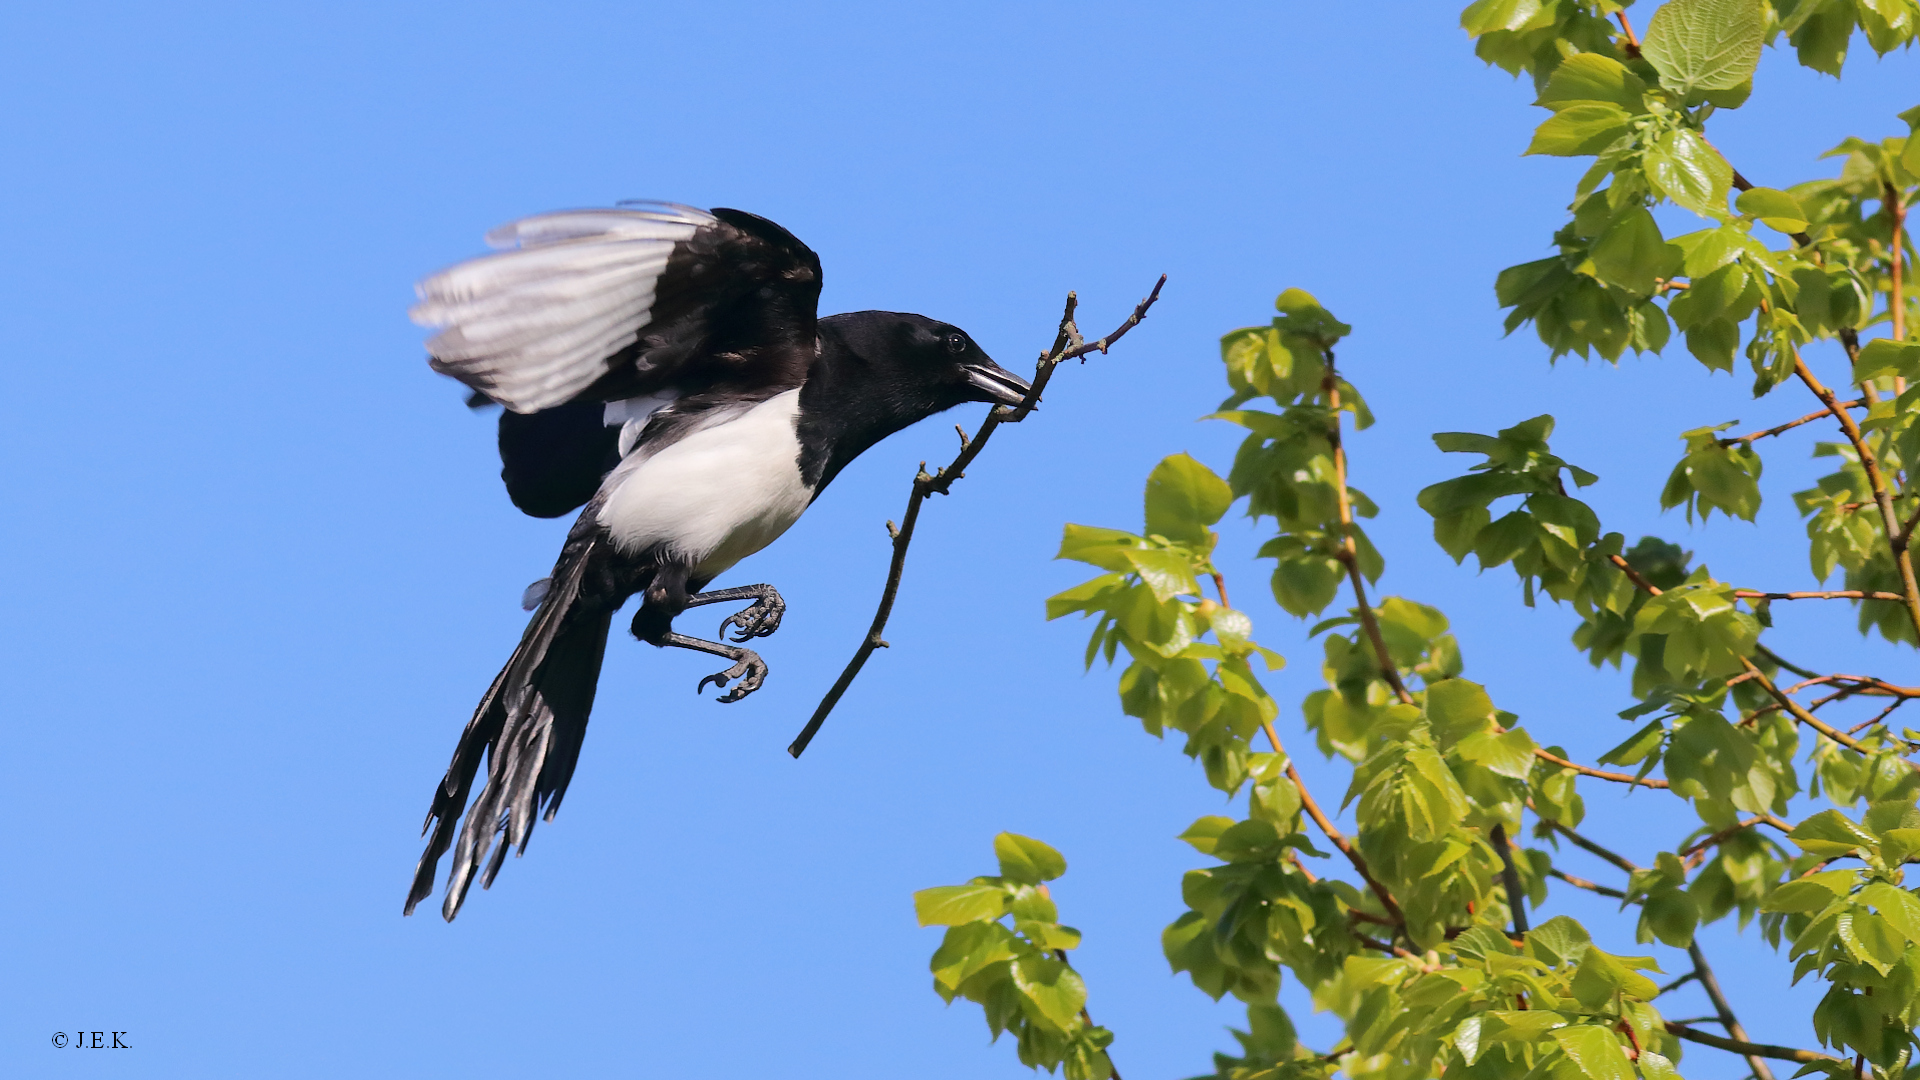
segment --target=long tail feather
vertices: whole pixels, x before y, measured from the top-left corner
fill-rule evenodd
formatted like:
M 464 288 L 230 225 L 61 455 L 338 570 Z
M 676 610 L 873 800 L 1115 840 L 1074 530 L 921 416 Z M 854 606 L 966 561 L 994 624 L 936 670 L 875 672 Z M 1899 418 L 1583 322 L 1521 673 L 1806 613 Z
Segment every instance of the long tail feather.
M 490 887 L 509 847 L 523 853 L 540 810 L 551 821 L 572 776 L 590 713 L 610 627 L 611 612 L 579 610 L 582 581 L 593 544 L 570 545 L 556 568 L 551 589 L 531 619 L 519 645 L 484 696 L 461 737 L 446 775 L 436 788 L 423 833 L 431 832 L 407 898 L 406 915 L 433 892 L 439 859 L 451 847 L 454 852 L 442 914 L 453 921 L 480 866 L 482 887 Z M 489 772 L 469 809 L 467 803 L 484 749 Z

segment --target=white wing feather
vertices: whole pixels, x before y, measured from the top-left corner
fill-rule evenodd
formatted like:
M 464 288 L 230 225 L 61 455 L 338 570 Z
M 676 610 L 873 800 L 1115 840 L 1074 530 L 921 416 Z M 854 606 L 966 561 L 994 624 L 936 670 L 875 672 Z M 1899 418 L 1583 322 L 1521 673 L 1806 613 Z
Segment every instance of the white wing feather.
M 657 282 L 675 245 L 715 219 L 704 211 L 672 204 L 645 204 L 645 208 L 566 211 L 533 216 L 495 229 L 486 236 L 492 246 L 508 249 L 459 264 L 418 282 L 419 303 L 409 312 L 416 323 L 442 329 L 426 344 L 434 365 L 518 413 L 534 412 L 564 403 L 607 373 L 609 358 L 634 342 L 650 320 Z

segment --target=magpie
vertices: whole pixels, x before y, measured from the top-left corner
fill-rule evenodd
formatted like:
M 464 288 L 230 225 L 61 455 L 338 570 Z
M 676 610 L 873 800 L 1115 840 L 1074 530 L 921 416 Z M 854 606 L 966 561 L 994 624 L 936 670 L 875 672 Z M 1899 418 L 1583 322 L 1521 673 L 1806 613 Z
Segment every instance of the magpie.
M 786 604 L 767 583 L 703 592 L 712 580 L 781 536 L 849 462 L 888 435 L 965 401 L 1019 405 L 1030 383 L 997 365 L 964 330 L 921 315 L 871 310 L 818 318 L 822 274 L 818 256 L 783 227 L 748 212 L 648 202 L 538 215 L 503 226 L 486 236 L 497 252 L 455 265 L 418 283 L 414 321 L 440 329 L 427 343 L 430 366 L 471 388 L 470 405 L 503 405 L 497 436 L 504 482 L 513 504 L 537 518 L 579 511 L 552 571 L 522 598 L 533 613 L 516 649 L 483 696 L 434 795 L 422 833 L 431 832 L 408 895 L 405 914 L 434 891 L 440 857 L 455 849 L 441 913 L 453 921 L 476 874 L 489 888 L 511 847 L 523 854 L 537 816 L 553 820 L 580 754 L 613 616 L 636 594 L 641 597 L 630 631 L 642 642 L 714 653 L 733 665 L 700 681 L 729 689 L 718 700 L 736 702 L 763 685 L 768 665 L 744 643 L 776 632 Z M 676 633 L 672 620 L 691 606 L 751 601 L 722 621 L 715 642 Z M 488 773 L 467 807 L 484 749 Z

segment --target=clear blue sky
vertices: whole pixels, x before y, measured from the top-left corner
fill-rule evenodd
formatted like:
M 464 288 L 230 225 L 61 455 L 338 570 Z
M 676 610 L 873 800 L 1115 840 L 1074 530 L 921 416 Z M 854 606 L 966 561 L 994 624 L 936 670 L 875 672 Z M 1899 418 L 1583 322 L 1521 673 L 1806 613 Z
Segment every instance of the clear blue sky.
M 1341 358 L 1382 421 L 1353 444 L 1355 482 L 1385 507 L 1373 534 L 1390 561 L 1386 589 L 1442 606 L 1454 619 L 1472 676 L 1539 734 L 1592 756 L 1623 737 L 1624 684 L 1564 648 L 1571 612 L 1521 608 L 1510 576 L 1455 568 L 1431 543 L 1412 494 L 1453 470 L 1426 435 L 1557 413 L 1559 451 L 1605 478 L 1591 497 L 1611 528 L 1678 538 L 1740 584 L 1810 585 L 1787 494 L 1814 475 L 1798 443 L 1769 453 L 1761 527 L 1660 516 L 1655 498 L 1686 427 L 1796 416 L 1800 401 L 1750 402 L 1746 379 L 1710 378 L 1685 355 L 1553 369 L 1530 334 L 1502 341 L 1490 283 L 1501 267 L 1543 255 L 1582 163 L 1518 157 L 1535 122 L 1530 89 L 1474 60 L 1452 4 L 1314 5 L 500 5 L 20 5 L 0 14 L 0 182 L 10 223 L 0 282 L 7 387 L 0 399 L 0 580 L 10 816 L 0 899 L 0 1074 L 25 1077 L 613 1076 L 1023 1077 L 972 1006 L 941 1007 L 925 969 L 939 932 L 913 926 L 911 890 L 992 871 L 990 836 L 1007 828 L 1051 841 L 1072 863 L 1057 892 L 1116 1060 L 1130 1080 L 1201 1073 L 1233 1014 L 1167 973 L 1157 934 L 1179 911 L 1178 874 L 1207 861 L 1172 837 L 1219 803 L 1188 760 L 1117 713 L 1110 672 L 1080 673 L 1083 626 L 1043 623 L 1041 600 L 1081 574 L 1050 559 L 1062 521 L 1133 527 L 1146 470 L 1181 449 L 1225 468 L 1234 432 L 1193 421 L 1221 398 L 1216 336 L 1265 317 L 1282 287 L 1305 286 L 1357 329 Z M 1154 316 L 1113 355 L 1061 372 L 1034 422 L 1006 431 L 952 497 L 929 506 L 884 651 L 800 763 L 783 749 L 865 628 L 915 463 L 951 454 L 953 414 L 869 451 L 786 538 L 723 583 L 776 582 L 792 605 L 758 696 L 724 708 L 691 692 L 712 661 L 615 639 L 592 731 L 564 811 L 455 923 L 399 916 L 425 806 L 462 723 L 521 629 L 520 589 L 547 570 L 565 525 L 522 518 L 498 489 L 491 426 L 427 369 L 406 309 L 415 277 L 478 251 L 484 229 L 530 212 L 637 197 L 747 208 L 783 222 L 821 253 L 825 310 L 910 309 L 957 323 L 1017 370 L 1048 342 L 1065 290 L 1080 289 L 1089 330 L 1116 321 L 1164 270 L 1172 279 Z M 1845 134 L 1892 135 L 1920 80 L 1909 54 L 1876 62 L 1862 45 L 1841 84 L 1768 53 L 1751 103 L 1714 121 L 1716 140 L 1755 183 L 1782 184 L 1831 172 L 1816 156 Z M 1807 998 L 1757 939 L 1716 929 L 1707 939 L 1750 1029 L 1804 1042 Z M 1293 665 L 1273 686 L 1291 703 L 1318 685 L 1316 645 L 1262 593 L 1263 571 L 1242 558 L 1235 596 Z M 1678 826 L 1657 802 L 1592 790 L 1595 831 L 1643 858 Z M 1779 638 L 1815 663 L 1840 665 L 1851 626 L 1793 612 Z M 133 1051 L 53 1051 L 51 1032 L 128 1030 Z M 1682 1066 L 1691 1080 L 1741 1075 L 1737 1062 L 1701 1049 Z M 1247 556 L 1256 534 L 1230 521 L 1226 548 Z M 1325 799 L 1344 779 L 1307 760 Z M 1632 952 L 1624 921 L 1602 939 Z M 1873 649 L 1887 675 L 1910 662 Z

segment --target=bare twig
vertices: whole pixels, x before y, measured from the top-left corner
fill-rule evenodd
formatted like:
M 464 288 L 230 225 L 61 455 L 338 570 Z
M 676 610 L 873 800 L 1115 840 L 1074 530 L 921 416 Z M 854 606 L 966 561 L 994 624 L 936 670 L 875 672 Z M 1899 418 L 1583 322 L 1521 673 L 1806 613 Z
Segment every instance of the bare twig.
M 1559 822 L 1540 816 L 1541 821 L 1579 847 L 1600 858 L 1629 874 L 1638 871 L 1640 867 L 1618 854 L 1585 837 Z
M 1906 598 L 1901 594 L 1881 591 L 1843 590 L 1829 591 L 1767 592 L 1741 589 L 1734 591 L 1734 596 L 1745 599 L 1785 600 L 1822 599 L 1879 600 L 1904 603 Z
M 1660 996 L 1677 989 L 1698 977 L 1698 971 L 1693 971 L 1682 975 L 1671 982 L 1659 988 L 1655 996 Z
M 1764 824 L 1784 833 L 1791 832 L 1792 826 L 1770 814 L 1762 814 L 1717 831 L 1687 847 L 1678 853 L 1689 870 L 1703 862 L 1707 850 L 1742 832 L 1757 825 Z
M 1084 342 L 1074 321 L 1078 297 L 1069 293 L 1053 346 L 1038 359 L 1030 391 L 1017 407 L 995 406 L 970 440 L 962 433 L 962 448 L 951 464 L 928 475 L 923 464 L 914 479 L 907 508 L 897 531 L 891 527 L 893 554 L 886 583 L 873 621 L 859 648 L 787 751 L 796 759 L 801 755 L 875 649 L 889 645 L 881 636 L 890 616 L 901 582 L 907 552 L 923 501 L 932 493 L 948 494 L 951 484 L 964 476 L 964 470 L 980 455 L 993 431 L 1002 424 L 1020 422 L 1033 412 L 1055 368 L 1066 360 L 1080 358 L 1097 351 L 1103 353 L 1143 319 L 1158 298 L 1167 278 L 1163 274 L 1150 293 L 1115 330 L 1092 342 Z
M 1719 1021 L 1732 1040 L 1750 1044 L 1749 1036 L 1736 1017 L 1696 939 L 1688 944 L 1688 951 L 1698 980 L 1716 1009 Z M 1773 1076 L 1762 1055 L 1754 1050 L 1742 1050 L 1757 1080 L 1773 1080 Z
M 1562 768 L 1573 770 L 1579 774 L 1609 781 L 1658 789 L 1667 789 L 1671 786 L 1666 780 L 1637 777 L 1629 774 L 1607 771 L 1583 765 L 1555 755 L 1545 750 L 1536 748 L 1534 752 L 1536 757 Z
M 1795 350 L 1794 373 L 1821 402 L 1827 406 L 1850 442 L 1865 473 L 1881 515 L 1885 532 L 1901 578 L 1905 605 L 1916 632 L 1920 635 L 1920 581 L 1916 581 L 1915 572 L 1907 543 L 1911 536 L 1902 537 L 1902 523 L 1894 509 L 1893 497 L 1876 457 L 1867 443 L 1861 429 L 1848 410 L 1840 406 L 1834 393 L 1819 382 Z
M 1722 1037 L 1671 1022 L 1665 1022 L 1666 1031 L 1681 1039 L 1748 1056 L 1805 1063 L 1828 1062 L 1846 1064 L 1843 1059 L 1816 1052 L 1766 1044 L 1759 1044 Z
M 1869 749 L 1847 734 L 1825 723 L 1782 691 L 1749 659 L 1742 657 L 1741 661 L 1751 679 L 1755 681 L 1782 707 L 1802 723 L 1840 744 L 1862 754 L 1870 753 Z M 1622 557 L 1613 554 L 1609 559 L 1641 589 L 1652 595 L 1660 595 L 1663 591 L 1653 586 Z M 1804 371 L 1804 365 L 1796 363 Z
M 1716 440 L 1720 446 L 1729 447 L 1745 443 L 1750 444 L 1756 440 L 1777 435 L 1802 425 L 1822 419 L 1831 415 L 1830 411 L 1824 408 L 1788 422 L 1766 429 L 1741 436 Z M 1847 409 L 1868 407 L 1868 401 L 1864 397 L 1851 401 L 1839 403 L 1840 407 Z
M 1868 720 L 1848 730 L 1848 735 L 1856 735 L 1860 732 L 1879 724 L 1886 720 L 1890 714 L 1912 699 L 1903 697 L 1897 699 L 1880 712 Z
M 1599 895 L 1622 900 L 1627 899 L 1624 891 L 1596 883 L 1583 878 L 1568 874 L 1555 868 L 1548 871 L 1549 875 L 1577 888 L 1593 892 Z

